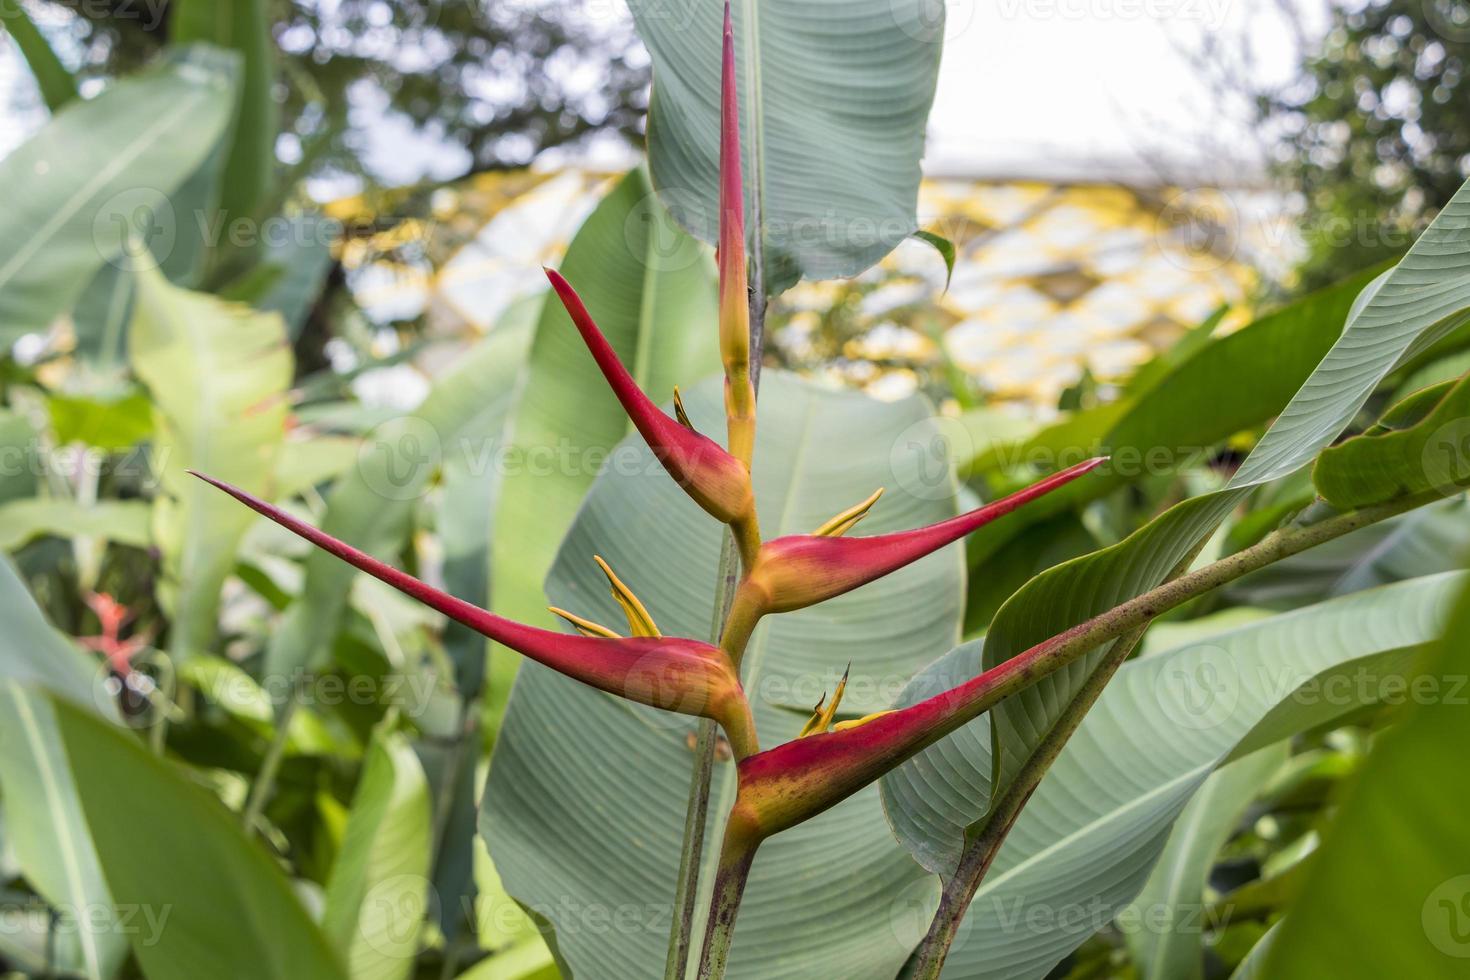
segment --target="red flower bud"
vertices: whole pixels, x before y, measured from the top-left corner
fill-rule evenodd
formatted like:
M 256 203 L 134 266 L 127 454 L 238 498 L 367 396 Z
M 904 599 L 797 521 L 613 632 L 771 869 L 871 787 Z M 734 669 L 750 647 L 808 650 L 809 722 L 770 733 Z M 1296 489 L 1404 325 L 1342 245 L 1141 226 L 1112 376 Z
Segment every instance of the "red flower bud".
M 733 35 L 729 2 L 724 11 L 722 74 L 718 266 L 719 270 L 719 329 L 721 354 L 726 378 L 725 394 L 730 452 L 749 467 L 753 451 L 755 428 L 755 392 L 751 376 L 749 304 L 746 263 L 740 125 Z
M 240 489 L 199 473 L 192 473 L 306 540 L 456 621 L 560 673 L 614 695 L 662 709 L 711 718 L 723 726 L 737 759 L 756 751 L 755 735 L 749 707 L 735 670 L 721 649 L 695 640 L 664 637 L 607 638 L 572 635 L 518 624 L 443 592 L 336 539 Z
M 744 465 L 712 440 L 666 415 L 641 391 L 589 314 L 577 293 L 560 274 L 547 268 L 547 276 L 621 405 L 650 448 L 675 481 L 706 511 L 725 524 L 754 523 L 754 500 L 748 471 Z

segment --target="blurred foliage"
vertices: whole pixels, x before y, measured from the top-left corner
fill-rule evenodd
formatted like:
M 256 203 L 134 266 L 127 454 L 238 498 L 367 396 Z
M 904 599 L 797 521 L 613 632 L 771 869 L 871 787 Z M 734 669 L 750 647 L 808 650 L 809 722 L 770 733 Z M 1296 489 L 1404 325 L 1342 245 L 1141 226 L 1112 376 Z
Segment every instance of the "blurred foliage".
M 1259 94 L 1261 120 L 1280 132 L 1280 174 L 1305 196 L 1304 236 L 1309 250 L 1300 270 L 1304 288 L 1318 288 L 1345 274 L 1400 255 L 1470 174 L 1470 117 L 1464 110 L 1470 94 L 1470 8 L 1456 0 L 1373 0 L 1367 3 L 1329 4 L 1330 27 L 1320 48 L 1305 59 L 1300 79 L 1280 92 Z
M 381 126 L 380 111 L 467 153 L 466 172 L 522 166 L 542 151 L 606 132 L 636 140 L 641 131 L 649 68 L 630 26 L 607 5 L 523 1 L 504 3 L 485 0 L 363 0 L 320 3 L 313 0 L 265 0 L 280 67 L 273 94 L 280 104 L 282 128 L 276 149 L 284 164 L 298 173 L 346 173 L 378 177 L 365 155 L 370 143 L 368 127 Z M 64 30 L 82 54 L 82 77 L 113 77 L 146 65 L 171 39 L 174 2 L 44 0 L 38 9 L 59 8 L 77 15 Z

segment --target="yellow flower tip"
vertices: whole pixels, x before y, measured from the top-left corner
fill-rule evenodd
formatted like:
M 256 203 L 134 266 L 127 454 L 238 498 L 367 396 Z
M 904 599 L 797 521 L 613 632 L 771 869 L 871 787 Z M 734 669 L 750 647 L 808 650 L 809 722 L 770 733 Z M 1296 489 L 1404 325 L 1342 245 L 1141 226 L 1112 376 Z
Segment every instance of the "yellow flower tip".
M 824 691 L 817 703 L 813 706 L 811 715 L 798 733 L 797 738 L 802 738 L 822 731 L 818 726 L 822 717 L 822 709 L 826 699 L 826 695 Z
M 548 606 L 548 611 L 566 621 L 579 631 L 583 636 L 616 639 L 621 638 L 619 634 L 608 628 L 558 607 Z
M 894 709 L 886 709 L 868 715 L 861 718 L 848 720 L 840 722 L 833 726 L 832 731 L 837 732 L 843 731 L 861 726 L 875 719 L 894 713 Z
M 826 700 L 825 692 L 812 711 L 812 717 L 805 723 L 797 738 L 824 733 L 830 729 L 841 702 L 850 673 L 850 661 L 834 692 L 831 703 L 823 707 Z
M 866 499 L 858 504 L 839 513 L 823 524 L 813 532 L 814 536 L 823 537 L 838 537 L 850 530 L 865 517 L 884 492 L 885 488 L 880 487 Z
M 694 430 L 694 426 L 688 416 L 684 406 L 678 386 L 675 386 L 673 390 L 673 398 L 675 414 L 677 421 L 690 430 Z
M 662 635 L 646 608 L 631 590 L 621 581 L 602 557 L 594 555 L 594 559 L 608 580 L 612 596 L 623 610 L 632 636 L 651 637 L 658 637 Z

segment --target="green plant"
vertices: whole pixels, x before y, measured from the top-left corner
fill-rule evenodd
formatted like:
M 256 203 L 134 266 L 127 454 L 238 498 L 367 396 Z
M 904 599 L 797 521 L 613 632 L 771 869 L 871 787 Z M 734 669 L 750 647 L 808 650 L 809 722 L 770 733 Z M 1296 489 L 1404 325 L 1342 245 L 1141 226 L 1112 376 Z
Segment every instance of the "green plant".
M 634 5 L 659 70 L 649 168 L 613 181 L 549 284 L 456 354 L 412 412 L 365 404 L 347 390 L 355 368 L 311 371 L 289 342 L 317 287 L 275 278 L 312 263 L 208 242 L 149 256 L 133 237 L 93 239 L 117 210 L 86 177 L 111 158 L 106 194 L 126 192 L 152 166 L 175 207 L 208 216 L 224 159 L 251 178 L 228 188 L 240 208 L 290 196 L 256 173 L 269 110 L 227 123 L 260 93 L 260 20 L 243 22 L 236 56 L 200 46 L 84 101 L 31 33 L 21 39 L 57 110 L 43 134 L 0 167 L 29 189 L 25 207 L 68 216 L 0 248 L 0 305 L 20 334 L 50 328 L 41 356 L 0 361 L 0 568 L 1 959 L 23 973 L 115 977 L 491 977 L 752 976 L 1174 976 L 1301 956 L 1323 932 L 1322 875 L 1352 878 L 1356 860 L 1312 856 L 1337 786 L 1360 764 L 1377 828 L 1388 813 L 1377 735 L 1400 688 L 1448 678 L 1445 664 L 1416 659 L 1463 588 L 1465 344 L 1470 197 L 1464 189 L 1400 263 L 1293 302 L 1224 337 L 1208 322 L 1105 398 L 1072 400 L 1050 425 L 1008 425 L 987 407 L 939 418 L 920 398 L 883 403 L 760 366 L 765 300 L 799 275 L 854 274 L 910 232 L 918 146 L 938 45 L 913 4 L 867 1 L 829 37 L 799 30 L 806 7 L 769 0 L 716 30 L 717 9 L 691 5 L 688 32 Z M 175 158 L 136 138 L 136 105 L 171 127 L 173 98 L 201 114 Z M 893 119 L 870 112 L 844 130 L 815 107 L 857 105 L 858 80 L 892 93 Z M 1433 936 L 1413 933 L 1413 896 L 1395 900 L 1394 948 L 1441 967 Z M 1429 834 L 1450 793 L 1418 770 L 1408 786 Z M 827 190 L 851 213 L 820 242 L 782 236 L 825 211 Z M 352 311 L 317 308 L 339 340 L 378 368 Z M 824 185 L 788 178 L 823 145 L 844 163 Z M 780 97 L 817 53 L 827 60 L 800 107 Z M 517 466 L 562 445 L 608 465 Z M 1403 896 L 1445 869 L 1434 857 L 1404 864 Z M 1324 855 L 1361 849 L 1362 817 L 1349 817 Z M 684 382 L 666 412 L 647 396 Z M 1208 943 L 1186 918 L 1204 908 Z M 862 219 L 891 217 L 876 240 Z

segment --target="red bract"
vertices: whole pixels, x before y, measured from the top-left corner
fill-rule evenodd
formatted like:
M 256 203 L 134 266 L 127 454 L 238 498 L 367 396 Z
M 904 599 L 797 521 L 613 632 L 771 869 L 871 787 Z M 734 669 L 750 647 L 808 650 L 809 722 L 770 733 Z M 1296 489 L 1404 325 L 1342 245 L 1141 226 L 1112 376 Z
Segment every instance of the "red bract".
M 728 3 L 725 8 L 723 33 L 718 264 L 719 268 L 719 339 L 725 375 L 725 395 L 730 453 L 749 467 L 753 452 L 755 432 L 755 391 L 750 371 L 749 304 L 746 264 L 743 192 L 738 99 L 733 34 Z
M 614 695 L 670 711 L 711 718 L 723 726 L 737 759 L 756 751 L 755 735 L 748 704 L 729 659 L 719 648 L 693 640 L 662 637 L 605 638 L 570 635 L 516 623 L 439 590 L 356 549 L 240 489 L 199 473 L 192 473 L 306 540 L 460 623 L 560 673 Z
M 665 469 L 700 506 L 718 520 L 730 525 L 754 524 L 754 500 L 747 467 L 712 440 L 664 414 L 637 385 L 591 317 L 575 289 L 558 273 L 549 269 L 545 272 L 593 357 L 628 416 Z M 753 555 L 753 539 L 747 537 Z
M 106 593 L 88 592 L 83 599 L 97 617 L 101 631 L 100 635 L 79 637 L 78 641 L 85 646 L 104 655 L 114 673 L 125 676 L 131 671 L 131 660 L 149 644 L 150 638 L 146 635 L 140 635 L 124 640 L 120 637 L 121 629 L 132 617 L 132 611 Z
M 732 627 L 746 636 L 763 615 L 805 608 L 847 592 L 882 577 L 944 547 L 987 524 L 1093 470 L 1107 460 L 1103 456 L 1077 464 L 1006 497 L 946 521 L 918 529 L 875 536 L 850 538 L 832 535 L 795 535 L 763 542 L 755 562 L 739 590 L 731 616 Z M 835 535 L 849 527 L 857 518 L 840 521 Z

